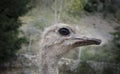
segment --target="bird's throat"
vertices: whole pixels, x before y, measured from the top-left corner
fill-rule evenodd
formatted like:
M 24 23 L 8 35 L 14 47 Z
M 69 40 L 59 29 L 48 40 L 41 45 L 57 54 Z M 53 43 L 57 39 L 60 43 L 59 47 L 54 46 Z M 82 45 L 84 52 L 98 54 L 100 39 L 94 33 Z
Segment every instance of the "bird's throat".
M 40 67 L 40 74 L 58 74 L 58 59 L 57 59 L 53 57 L 49 57 L 46 53 L 45 51 L 44 54 L 43 52 L 41 56 Z

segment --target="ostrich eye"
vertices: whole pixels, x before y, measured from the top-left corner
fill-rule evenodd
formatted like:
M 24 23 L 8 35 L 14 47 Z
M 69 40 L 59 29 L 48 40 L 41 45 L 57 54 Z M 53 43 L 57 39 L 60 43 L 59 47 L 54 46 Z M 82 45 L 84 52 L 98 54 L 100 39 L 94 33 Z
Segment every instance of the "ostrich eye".
M 60 28 L 59 31 L 60 34 L 65 36 L 70 34 L 70 33 L 69 29 L 65 28 Z

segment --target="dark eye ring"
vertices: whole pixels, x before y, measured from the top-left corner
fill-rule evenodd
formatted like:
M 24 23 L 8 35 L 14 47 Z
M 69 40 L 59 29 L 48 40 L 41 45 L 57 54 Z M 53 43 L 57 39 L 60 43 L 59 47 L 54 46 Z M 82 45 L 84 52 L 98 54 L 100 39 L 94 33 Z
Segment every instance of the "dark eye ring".
M 65 28 L 61 28 L 57 31 L 62 35 L 65 36 L 70 34 L 70 33 L 69 29 Z

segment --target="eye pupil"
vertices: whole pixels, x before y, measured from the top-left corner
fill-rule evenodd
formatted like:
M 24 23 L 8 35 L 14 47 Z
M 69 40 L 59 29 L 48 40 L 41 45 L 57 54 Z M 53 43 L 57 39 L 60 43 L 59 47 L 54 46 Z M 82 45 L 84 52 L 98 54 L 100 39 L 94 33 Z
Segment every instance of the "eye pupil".
M 60 34 L 63 35 L 69 35 L 70 33 L 70 31 L 66 28 L 60 28 L 59 31 Z

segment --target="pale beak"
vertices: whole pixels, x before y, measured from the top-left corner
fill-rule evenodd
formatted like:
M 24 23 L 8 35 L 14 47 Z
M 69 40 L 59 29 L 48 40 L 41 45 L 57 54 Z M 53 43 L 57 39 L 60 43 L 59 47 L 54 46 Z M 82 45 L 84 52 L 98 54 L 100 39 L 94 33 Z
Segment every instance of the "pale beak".
M 76 37 L 75 39 L 74 37 L 75 43 L 74 41 L 73 47 L 76 47 L 89 45 L 98 45 L 102 42 L 101 41 L 100 39 L 92 38 L 83 37 L 83 38 Z

